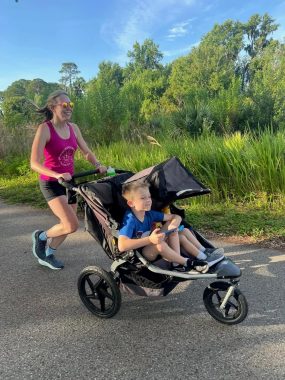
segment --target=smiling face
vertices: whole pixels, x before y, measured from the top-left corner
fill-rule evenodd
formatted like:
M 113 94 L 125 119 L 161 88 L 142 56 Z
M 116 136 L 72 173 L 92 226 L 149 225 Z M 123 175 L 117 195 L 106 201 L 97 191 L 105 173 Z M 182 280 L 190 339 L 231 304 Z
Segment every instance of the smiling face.
M 73 104 L 70 100 L 68 96 L 64 95 L 59 95 L 61 96 L 56 97 L 54 103 L 52 107 L 53 116 L 57 119 L 61 121 L 61 122 L 68 121 L 71 119 L 73 110 Z
M 133 210 L 138 212 L 143 211 L 148 211 L 151 209 L 152 201 L 150 193 L 148 188 L 140 188 L 131 192 L 129 199 L 127 201 L 128 204 Z

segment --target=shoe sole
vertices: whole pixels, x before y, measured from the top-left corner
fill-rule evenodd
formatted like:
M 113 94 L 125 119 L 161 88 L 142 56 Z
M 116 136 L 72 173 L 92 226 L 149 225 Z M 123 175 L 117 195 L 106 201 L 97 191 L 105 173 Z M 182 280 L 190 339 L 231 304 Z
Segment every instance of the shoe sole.
M 186 274 L 203 274 L 207 273 L 209 269 L 209 265 L 208 264 L 206 268 L 202 270 L 197 270 L 199 269 L 194 268 L 188 271 L 187 270 L 183 271 L 175 269 L 175 268 L 174 266 L 173 271 Z
M 63 267 L 57 268 L 59 267 L 55 267 L 43 260 L 39 259 L 38 260 L 39 264 L 45 266 L 46 266 L 53 270 L 59 270 L 63 269 Z
M 35 234 L 40 230 L 35 230 L 37 231 L 34 231 L 32 235 L 33 247 L 32 251 L 34 256 L 39 260 L 41 260 L 40 258 L 36 253 L 36 248 L 35 250 L 36 246 L 36 239 Z
M 207 261 L 209 268 L 216 264 L 217 263 L 223 260 L 224 258 L 224 256 L 221 257 L 216 259 L 216 260 L 209 262 L 206 260 L 204 261 Z

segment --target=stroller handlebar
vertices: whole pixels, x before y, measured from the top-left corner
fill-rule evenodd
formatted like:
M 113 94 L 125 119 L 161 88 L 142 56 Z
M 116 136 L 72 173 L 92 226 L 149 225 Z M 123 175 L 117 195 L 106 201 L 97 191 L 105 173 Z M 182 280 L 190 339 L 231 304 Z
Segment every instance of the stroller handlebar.
M 87 171 L 77 173 L 73 175 L 72 179 L 83 177 L 96 174 L 100 174 L 100 171 L 98 169 L 95 169 Z M 127 170 L 114 168 L 115 173 L 118 174 L 125 173 L 126 171 Z
M 99 170 L 97 169 L 92 169 L 94 170 L 90 170 L 82 172 L 77 173 L 73 175 L 71 181 L 66 181 L 65 181 L 61 178 L 58 179 L 58 183 L 59 183 L 64 187 L 69 190 L 73 190 L 74 191 L 78 190 L 77 186 L 72 182 L 73 179 L 78 178 L 86 177 L 92 175 L 96 174 L 100 174 Z M 127 171 L 123 169 L 114 169 L 116 174 L 126 173 Z
M 94 170 L 90 170 L 74 174 L 72 178 L 75 179 L 73 178 L 78 178 L 87 176 L 95 174 L 99 174 L 100 173 L 98 169 L 92 169 Z

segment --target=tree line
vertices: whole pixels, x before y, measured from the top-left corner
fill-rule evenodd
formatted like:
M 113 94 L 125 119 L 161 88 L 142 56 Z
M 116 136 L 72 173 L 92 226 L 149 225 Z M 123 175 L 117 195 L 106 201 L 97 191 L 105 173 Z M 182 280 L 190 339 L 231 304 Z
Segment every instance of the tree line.
M 18 128 L 29 123 L 38 122 L 31 103 L 43 106 L 49 92 L 63 87 L 75 102 L 74 119 L 93 139 L 107 143 L 122 138 L 139 138 L 143 133 L 157 135 L 166 133 L 174 138 L 186 135 L 197 135 L 207 132 L 213 132 L 217 134 L 228 134 L 236 131 L 261 130 L 270 126 L 275 130 L 284 127 L 285 99 L 285 44 L 272 38 L 272 33 L 279 28 L 274 19 L 267 13 L 263 15 L 254 14 L 247 22 L 228 20 L 221 24 L 216 24 L 187 55 L 182 56 L 168 64 L 162 64 L 163 55 L 158 46 L 152 39 L 147 39 L 141 44 L 136 42 L 128 53 L 129 63 L 123 68 L 117 63 L 106 61 L 100 63 L 98 73 L 94 78 L 87 82 L 80 75 L 80 71 L 76 64 L 71 62 L 63 63 L 60 72 L 61 78 L 59 83 L 48 83 L 41 79 L 15 81 L 4 91 L 0 93 L 1 121 L 5 128 Z

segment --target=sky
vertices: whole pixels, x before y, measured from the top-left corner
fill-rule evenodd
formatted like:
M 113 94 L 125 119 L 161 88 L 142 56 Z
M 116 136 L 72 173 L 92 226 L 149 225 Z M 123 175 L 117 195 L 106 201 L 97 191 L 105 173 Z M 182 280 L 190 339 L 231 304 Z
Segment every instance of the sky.
M 127 53 L 136 41 L 142 44 L 145 39 L 150 38 L 157 44 L 164 57 L 162 62 L 167 63 L 190 52 L 193 47 L 197 45 L 203 36 L 210 31 L 216 23 L 220 24 L 229 19 L 245 22 L 255 13 L 262 15 L 267 12 L 280 25 L 273 37 L 282 41 L 285 35 L 285 0 L 257 0 L 253 1 L 239 0 L 45 0 L 0 0 L 0 91 L 5 89 L 13 82 L 20 79 L 30 80 L 40 78 L 47 82 L 58 82 L 61 76 L 59 72 L 63 62 L 72 62 L 77 65 L 81 76 L 87 81 L 97 76 L 99 64 L 104 61 L 110 61 L 124 67 L 128 61 Z

